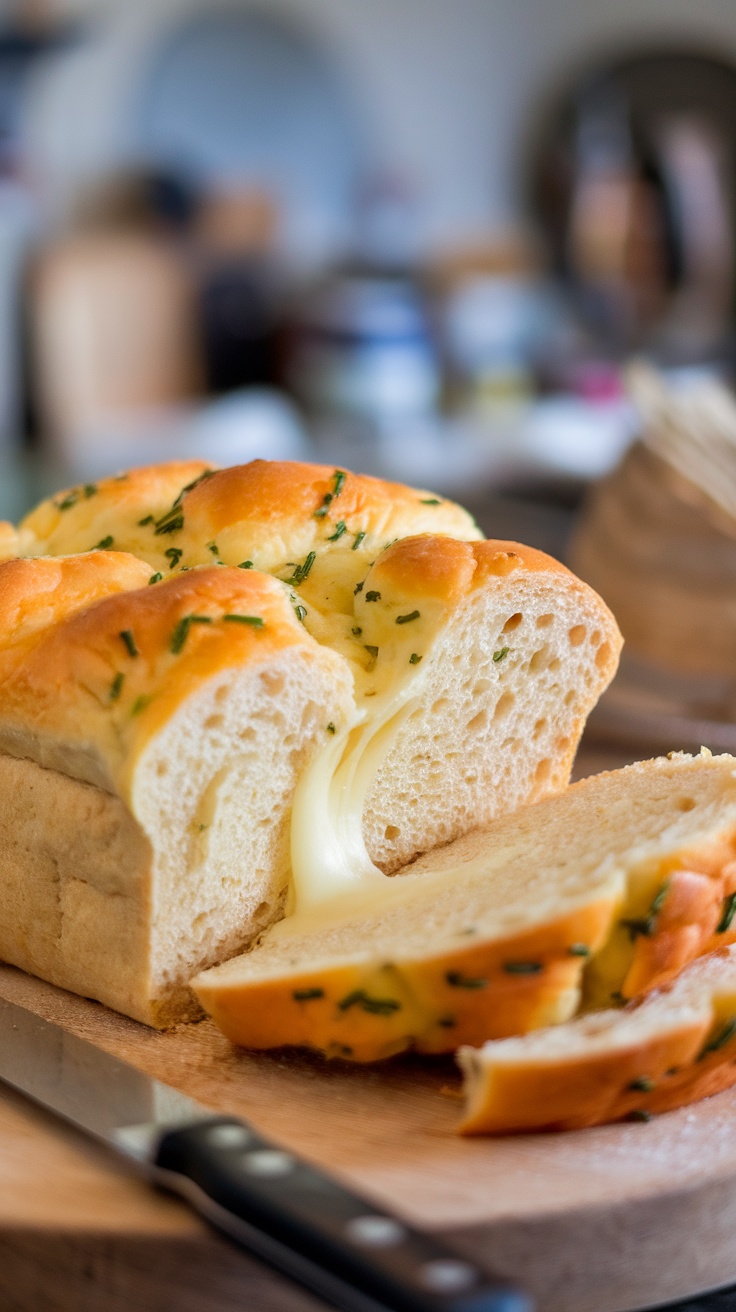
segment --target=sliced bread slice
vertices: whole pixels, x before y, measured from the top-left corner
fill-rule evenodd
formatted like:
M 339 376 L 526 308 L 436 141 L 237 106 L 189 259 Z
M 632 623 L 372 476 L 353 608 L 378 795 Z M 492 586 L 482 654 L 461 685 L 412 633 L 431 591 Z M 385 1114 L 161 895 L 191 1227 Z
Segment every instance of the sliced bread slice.
M 460 1045 L 513 1035 L 570 1018 L 580 1006 L 639 995 L 670 978 L 695 957 L 736 937 L 736 758 L 706 754 L 645 762 L 580 782 L 563 793 L 523 809 L 422 858 L 401 875 L 291 917 L 272 928 L 253 951 L 197 976 L 192 985 L 201 1003 L 232 1042 L 256 1049 L 298 1043 L 359 1061 L 373 1061 L 410 1047 L 425 1052 L 452 1051 Z
M 461 1047 L 457 1058 L 465 1077 L 466 1110 L 459 1132 L 470 1135 L 573 1129 L 625 1119 L 642 1120 L 711 1095 L 736 1083 L 736 946 L 717 951 L 688 966 L 672 985 L 622 1009 L 592 1013 L 555 1028 L 485 1044 L 481 1049 Z

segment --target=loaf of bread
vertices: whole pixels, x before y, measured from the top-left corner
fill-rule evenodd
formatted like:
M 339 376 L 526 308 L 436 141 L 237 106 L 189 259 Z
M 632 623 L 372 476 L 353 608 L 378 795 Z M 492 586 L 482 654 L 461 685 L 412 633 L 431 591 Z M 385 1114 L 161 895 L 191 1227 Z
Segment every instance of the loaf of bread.
M 168 1024 L 196 1006 L 186 982 L 195 971 L 236 954 L 284 911 L 318 906 L 357 885 L 377 889 L 406 861 L 506 811 L 565 787 L 584 719 L 615 670 L 621 640 L 613 618 L 594 593 L 550 557 L 510 542 L 485 542 L 464 510 L 433 495 L 324 467 L 260 463 L 217 472 L 194 462 L 141 470 L 62 492 L 29 515 L 16 532 L 17 557 L 0 564 L 0 604 L 7 597 L 0 641 L 0 954 L 4 959 L 154 1024 Z
M 649 761 L 581 781 L 560 794 L 524 808 L 423 857 L 376 895 L 372 888 L 285 919 L 268 932 L 254 950 L 194 979 L 193 988 L 204 1007 L 231 1041 L 250 1048 L 300 1044 L 357 1061 L 375 1061 L 407 1048 L 438 1053 L 563 1022 L 580 1008 L 605 1007 L 639 997 L 672 978 L 692 959 L 736 938 L 736 758 L 705 755 Z
M 581 1128 L 619 1120 L 644 1120 L 719 1092 L 736 1083 L 736 946 L 717 951 L 687 967 L 674 983 L 623 1009 L 595 1012 L 558 1027 L 460 1050 L 457 1057 L 465 1077 L 466 1111 L 459 1130 L 465 1134 L 495 1134 Z

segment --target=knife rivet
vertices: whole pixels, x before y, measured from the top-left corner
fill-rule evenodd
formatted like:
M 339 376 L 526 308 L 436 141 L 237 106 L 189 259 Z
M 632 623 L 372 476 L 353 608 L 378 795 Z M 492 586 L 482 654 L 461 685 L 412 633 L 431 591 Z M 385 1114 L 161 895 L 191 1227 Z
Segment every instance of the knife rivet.
M 391 1218 L 378 1215 L 369 1215 L 355 1217 L 349 1221 L 345 1227 L 348 1237 L 356 1243 L 369 1247 L 389 1247 L 399 1243 L 406 1237 L 406 1232 L 403 1226 Z
M 233 1124 L 219 1124 L 208 1129 L 207 1136 L 210 1143 L 214 1147 L 223 1149 L 242 1148 L 249 1142 L 252 1136 L 244 1126 Z
M 465 1289 L 476 1282 L 477 1273 L 474 1267 L 462 1261 L 449 1259 L 439 1259 L 424 1264 L 420 1269 L 420 1280 L 425 1287 L 436 1292 L 452 1292 Z
M 275 1177 L 287 1174 L 295 1167 L 295 1161 L 289 1154 L 279 1150 L 270 1149 L 252 1151 L 244 1157 L 243 1164 L 246 1170 L 251 1174 L 264 1177 Z

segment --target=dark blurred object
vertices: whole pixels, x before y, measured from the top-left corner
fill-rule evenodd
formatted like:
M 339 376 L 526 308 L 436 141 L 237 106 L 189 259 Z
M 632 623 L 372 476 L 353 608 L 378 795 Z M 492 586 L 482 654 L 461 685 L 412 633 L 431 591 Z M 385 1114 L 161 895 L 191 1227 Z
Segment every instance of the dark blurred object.
M 647 749 L 696 748 L 700 745 L 736 751 L 736 403 L 718 382 L 702 380 L 678 391 L 664 387 L 652 370 L 639 370 L 633 377 L 634 392 L 644 419 L 642 440 L 629 450 L 620 466 L 590 492 L 571 550 L 571 566 L 598 590 L 614 611 L 627 643 L 618 676 L 591 720 L 591 727 L 618 741 L 633 741 Z
M 532 187 L 533 203 L 549 237 L 556 270 L 571 287 L 578 313 L 596 340 L 617 352 L 647 347 L 664 362 L 689 362 L 726 354 L 730 348 L 736 257 L 736 216 L 733 208 L 736 177 L 736 67 L 710 56 L 677 49 L 613 60 L 578 79 L 546 116 L 536 148 Z
M 82 191 L 76 207 L 74 227 L 79 231 L 88 232 L 110 231 L 115 232 L 132 231 L 177 234 L 185 233 L 192 223 L 199 200 L 197 189 L 191 180 L 179 172 L 131 167 L 97 179 Z

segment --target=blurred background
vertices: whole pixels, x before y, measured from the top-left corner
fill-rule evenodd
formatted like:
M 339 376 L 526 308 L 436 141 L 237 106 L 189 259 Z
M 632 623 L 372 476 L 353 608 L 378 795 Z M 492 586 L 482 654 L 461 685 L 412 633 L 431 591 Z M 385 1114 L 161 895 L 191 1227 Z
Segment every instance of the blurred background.
M 736 7 L 731 0 L 452 0 L 0 0 L 0 516 L 15 518 L 43 493 L 139 463 L 195 453 L 223 465 L 259 457 L 317 459 L 428 486 L 470 504 L 486 533 L 521 538 L 567 558 L 613 604 L 627 638 L 627 659 L 593 729 L 628 752 L 648 746 L 736 745 L 736 339 Z

